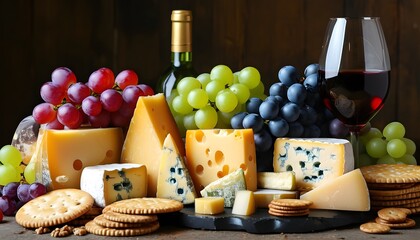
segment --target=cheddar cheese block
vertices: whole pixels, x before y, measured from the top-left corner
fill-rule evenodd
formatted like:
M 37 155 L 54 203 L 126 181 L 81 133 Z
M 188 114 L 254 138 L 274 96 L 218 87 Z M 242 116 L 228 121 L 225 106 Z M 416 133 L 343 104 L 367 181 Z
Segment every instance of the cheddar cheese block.
M 52 130 L 50 129 L 45 130 L 41 145 L 42 145 L 41 159 L 42 177 L 41 182 L 47 185 L 50 189 L 73 188 L 80 188 L 80 179 L 83 169 L 88 166 L 105 164 L 118 163 L 120 159 L 123 140 L 123 133 L 121 128 L 97 128 L 93 129 Z
M 181 156 L 176 145 L 176 143 L 171 134 L 168 134 L 164 142 L 162 152 L 162 156 L 160 160 L 160 165 L 158 178 L 157 183 L 157 190 L 156 197 L 161 198 L 165 198 L 172 199 L 180 201 L 185 204 L 189 204 L 193 203 L 196 196 L 195 188 L 188 170 L 185 165 L 183 156 Z
M 257 208 L 268 208 L 268 206 L 271 202 L 272 200 L 277 199 L 295 199 L 299 198 L 299 192 L 297 191 L 275 190 L 277 189 L 257 189 L 254 193 L 255 204 Z
M 236 195 L 234 203 L 232 210 L 232 214 L 249 216 L 255 213 L 255 203 L 254 194 L 252 191 L 246 190 L 241 190 L 236 192 Z
M 188 130 L 186 134 L 186 147 L 187 165 L 197 191 L 201 190 L 209 184 L 235 171 L 239 168 L 243 169 L 245 176 L 247 189 L 252 191 L 257 189 L 257 177 L 256 156 L 253 132 L 252 129 L 209 129 L 207 130 Z
M 195 213 L 200 214 L 209 215 L 213 215 L 221 213 L 225 212 L 224 211 L 224 198 L 220 197 L 204 197 L 200 198 L 196 198 L 195 201 Z
M 357 211 L 370 211 L 370 201 L 368 188 L 365 180 L 359 168 L 354 170 L 339 177 L 331 181 L 326 182 L 322 185 L 300 196 L 300 199 L 312 201 L 313 203 L 309 208 L 320 209 L 338 210 Z
M 324 138 L 292 139 L 294 138 L 279 138 L 275 141 L 274 148 L 273 167 L 275 172 L 292 171 L 295 173 L 297 188 L 301 190 L 309 190 L 319 186 L 324 183 L 332 180 L 354 169 L 354 161 L 352 147 L 349 141 L 344 139 Z
M 134 113 L 129 126 L 122 150 L 121 159 L 121 163 L 136 163 L 145 165 L 148 173 L 148 196 L 152 197 L 156 197 L 157 181 L 163 144 L 166 137 L 170 133 L 174 140 L 181 156 L 185 156 L 185 147 L 174 119 L 170 111 L 167 103 L 163 94 L 158 94 L 151 96 L 145 96 L 139 97 Z
M 81 177 L 80 189 L 90 194 L 94 199 L 96 205 L 102 208 L 114 202 L 125 199 L 143 197 L 147 196 L 147 170 L 144 165 L 136 164 L 111 164 L 91 166 L 84 168 Z

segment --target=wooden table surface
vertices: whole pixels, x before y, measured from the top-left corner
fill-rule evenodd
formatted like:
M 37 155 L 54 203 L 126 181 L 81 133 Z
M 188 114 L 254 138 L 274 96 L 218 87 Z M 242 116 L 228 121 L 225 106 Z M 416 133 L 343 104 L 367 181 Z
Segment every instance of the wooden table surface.
M 172 226 L 170 225 L 163 225 L 155 232 L 144 236 L 128 237 L 125 238 L 134 239 L 144 238 L 151 239 L 228 239 L 230 240 L 239 239 L 321 239 L 325 240 L 332 239 L 416 239 L 420 239 L 420 215 L 410 216 L 418 223 L 414 228 L 408 229 L 391 230 L 391 232 L 387 234 L 369 234 L 359 231 L 359 225 L 350 226 L 343 228 L 324 231 L 311 233 L 296 234 L 292 233 L 282 234 L 283 233 L 269 234 L 254 234 L 241 231 L 225 231 L 199 230 Z M 25 229 L 16 223 L 14 217 L 5 217 L 0 224 L 0 239 L 8 240 L 11 239 L 53 239 L 49 234 L 37 235 L 33 230 Z M 98 239 L 104 239 L 105 237 L 89 234 L 82 237 L 73 235 L 65 238 L 66 239 L 81 239 L 85 240 Z M 122 239 L 120 237 L 112 238 L 108 237 L 106 239 Z

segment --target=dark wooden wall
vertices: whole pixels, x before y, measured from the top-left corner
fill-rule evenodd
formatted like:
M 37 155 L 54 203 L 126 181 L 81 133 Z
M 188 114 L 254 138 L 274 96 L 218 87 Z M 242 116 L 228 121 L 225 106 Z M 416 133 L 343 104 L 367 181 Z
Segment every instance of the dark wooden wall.
M 420 59 L 420 1 L 414 0 L 264 0 L 255 1 L 235 0 L 191 0 L 187 1 L 163 0 L 141 0 L 18 0 L 14 1 L 0 0 L 0 73 L 2 87 L 0 93 L 0 145 L 8 144 L 19 121 L 24 117 L 31 114 L 33 107 L 40 102 L 39 89 L 43 82 L 50 81 L 50 74 L 56 67 L 63 66 L 71 68 L 76 74 L 79 81 L 86 82 L 90 73 L 101 67 L 109 67 L 116 72 L 130 68 L 138 73 L 141 82 L 154 85 L 157 78 L 170 62 L 170 14 L 172 9 L 189 9 L 193 11 L 193 47 L 195 68 L 200 72 L 208 72 L 216 64 L 226 64 L 235 71 L 249 65 L 258 68 L 267 87 L 277 80 L 277 72 L 283 65 L 294 65 L 302 71 L 307 64 L 317 62 L 321 47 L 328 18 L 346 16 L 380 16 L 386 37 L 392 64 L 392 81 L 390 94 L 383 109 L 374 119 L 374 126 L 381 128 L 388 122 L 396 120 L 403 122 L 407 128 L 407 136 L 415 140 L 420 147 L 419 108 L 420 75 L 418 71 Z

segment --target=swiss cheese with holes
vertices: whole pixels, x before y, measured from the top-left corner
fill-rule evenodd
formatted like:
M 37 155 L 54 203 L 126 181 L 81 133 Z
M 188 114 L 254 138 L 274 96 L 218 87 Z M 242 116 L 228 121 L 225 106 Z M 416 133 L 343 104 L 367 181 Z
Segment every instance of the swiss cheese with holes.
M 188 130 L 186 134 L 186 153 L 187 159 L 186 164 L 194 183 L 195 188 L 198 192 L 211 183 L 235 171 L 240 167 L 244 170 L 247 189 L 254 191 L 257 189 L 257 178 L 256 155 L 253 133 L 252 129 L 210 129 L 206 130 Z

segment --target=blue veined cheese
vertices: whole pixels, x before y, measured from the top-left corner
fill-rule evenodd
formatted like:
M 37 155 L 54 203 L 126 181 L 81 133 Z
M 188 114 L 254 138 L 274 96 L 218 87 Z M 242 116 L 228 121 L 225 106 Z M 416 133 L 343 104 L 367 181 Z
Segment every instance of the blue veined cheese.
M 307 190 L 312 189 L 326 182 L 336 178 L 354 169 L 354 158 L 351 143 L 345 139 L 325 138 L 278 138 L 275 142 L 274 148 L 273 167 L 275 172 L 291 171 L 295 172 L 296 182 L 298 189 L 303 190 Z
M 200 192 L 202 197 L 224 197 L 224 207 L 233 207 L 236 192 L 240 190 L 246 190 L 246 183 L 243 169 L 240 168 L 235 171 L 213 182 L 208 185 Z
M 156 197 L 172 199 L 180 201 L 185 204 L 190 204 L 194 203 L 196 196 L 194 185 L 188 170 L 185 165 L 184 160 L 177 147 L 174 139 L 171 134 L 168 134 L 164 141 L 163 145 L 162 154 L 157 181 L 157 188 Z
M 109 164 L 92 166 L 86 167 L 83 169 L 80 181 L 80 189 L 90 194 L 94 198 L 96 206 L 104 207 L 116 201 L 126 199 L 143 197 L 147 196 L 147 170 L 145 165 L 139 164 L 130 164 L 126 163 L 124 164 Z

